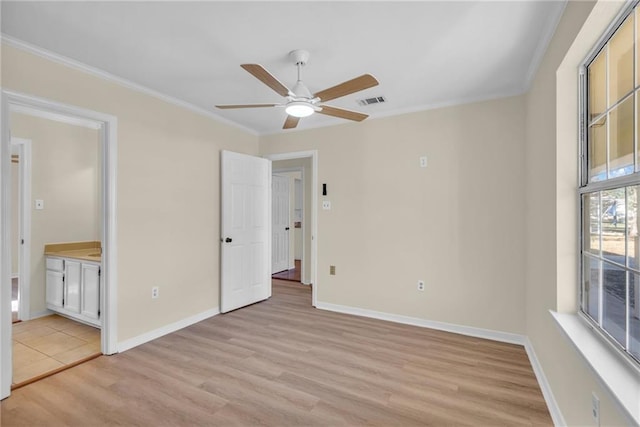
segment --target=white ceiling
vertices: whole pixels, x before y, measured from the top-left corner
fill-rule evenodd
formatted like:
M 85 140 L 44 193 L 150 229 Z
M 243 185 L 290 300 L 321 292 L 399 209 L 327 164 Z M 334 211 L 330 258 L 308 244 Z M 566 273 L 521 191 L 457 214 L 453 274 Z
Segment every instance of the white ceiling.
M 367 113 L 373 118 L 441 106 L 518 94 L 526 91 L 565 5 L 565 1 L 409 1 L 338 1 L 180 2 L 10 2 L 1 2 L 2 33 L 11 37 L 80 62 L 202 108 L 260 134 L 280 132 L 287 114 L 280 108 L 216 110 L 214 104 L 282 103 L 282 98 L 240 67 L 240 63 L 259 63 L 290 88 L 296 81 L 296 70 L 286 55 L 293 49 L 306 49 L 312 54 L 303 72 L 303 79 L 313 93 L 365 73 L 372 73 L 380 82 L 379 86 L 332 101 L 327 104 Z M 300 121 L 299 129 L 347 123 L 342 119 L 315 114 Z M 356 99 L 381 95 L 387 97 L 387 103 L 363 107 L 357 106 Z

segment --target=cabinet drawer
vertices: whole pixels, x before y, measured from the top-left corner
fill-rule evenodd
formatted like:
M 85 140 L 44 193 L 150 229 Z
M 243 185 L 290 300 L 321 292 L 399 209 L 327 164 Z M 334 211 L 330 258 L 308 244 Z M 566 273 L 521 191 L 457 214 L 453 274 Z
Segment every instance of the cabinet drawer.
M 47 256 L 46 261 L 46 268 L 47 270 L 58 271 L 62 272 L 63 270 L 63 259 L 49 258 Z

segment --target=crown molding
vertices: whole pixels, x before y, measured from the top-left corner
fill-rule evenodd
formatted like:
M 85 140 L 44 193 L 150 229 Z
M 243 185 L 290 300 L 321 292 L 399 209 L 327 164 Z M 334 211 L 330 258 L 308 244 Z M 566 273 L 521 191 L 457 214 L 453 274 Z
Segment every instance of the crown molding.
M 31 44 L 3 33 L 0 36 L 2 44 L 22 51 L 27 52 L 48 60 L 91 75 L 160 100 L 210 118 L 219 122 L 242 130 L 257 137 L 260 134 L 254 130 L 222 117 L 209 110 L 203 108 L 131 81 L 117 76 L 102 70 Z
M 530 89 L 534 79 L 556 31 L 566 8 L 568 2 L 566 0 L 557 4 L 558 10 L 553 20 L 547 21 L 547 24 L 543 31 L 543 36 L 539 40 L 538 45 L 532 57 L 532 60 L 528 69 L 523 87 L 523 92 L 527 92 Z

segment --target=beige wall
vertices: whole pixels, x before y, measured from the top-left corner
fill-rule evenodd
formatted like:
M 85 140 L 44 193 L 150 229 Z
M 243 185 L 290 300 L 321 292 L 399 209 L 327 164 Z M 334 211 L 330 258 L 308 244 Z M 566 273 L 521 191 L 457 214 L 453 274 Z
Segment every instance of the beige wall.
M 304 249 L 306 257 L 303 258 L 304 266 L 304 274 L 301 279 L 303 283 L 308 284 L 312 283 L 313 271 L 311 256 L 312 228 L 311 224 L 312 200 L 312 165 L 311 158 L 304 158 L 300 159 L 282 160 L 272 162 L 272 170 L 285 170 L 295 168 L 302 168 L 304 176 L 303 190 L 304 194 L 303 221 L 303 225 L 305 237 L 304 242 Z M 295 152 L 300 150 L 291 150 Z
M 43 199 L 45 209 L 36 211 L 31 201 L 31 248 L 30 287 L 30 312 L 37 315 L 46 311 L 45 294 L 45 269 L 44 244 L 51 243 L 100 240 L 99 224 L 100 220 L 99 208 L 100 204 L 99 181 L 99 133 L 94 130 L 21 114 L 12 114 L 10 120 L 12 136 L 31 140 L 32 156 L 31 185 L 32 200 Z
M 219 306 L 219 151 L 225 149 L 252 154 L 258 151 L 256 136 L 206 117 L 121 86 L 7 46 L 2 47 L 2 87 L 116 116 L 118 120 L 118 194 L 117 205 L 118 235 L 118 340 L 122 341 Z M 160 286 L 160 299 L 151 300 L 152 286 Z
M 595 391 L 601 401 L 601 426 L 625 425 L 625 421 L 583 360 L 560 333 L 548 311 L 564 306 L 564 310 L 575 311 L 577 288 L 576 224 L 577 146 L 575 131 L 577 96 L 577 65 L 568 69 L 572 82 L 561 82 L 556 80 L 557 69 L 593 7 L 593 2 L 569 2 L 555 35 L 526 98 L 527 127 L 526 132 L 526 181 L 525 192 L 527 196 L 526 237 L 526 304 L 527 332 L 563 415 L 568 425 L 595 425 L 591 416 L 591 392 Z M 556 102 L 562 102 L 569 110 L 566 115 L 566 125 L 575 133 L 559 140 L 556 135 Z M 605 15 L 601 9 L 597 13 L 607 25 L 612 19 L 611 13 Z M 590 47 L 603 32 L 603 28 L 590 31 L 593 39 Z M 569 308 L 558 296 L 568 288 Z M 561 99 L 561 92 L 569 90 L 569 94 Z M 609 3 L 616 10 L 620 4 Z M 582 59 L 588 52 L 577 55 Z
M 332 201 L 332 210 L 318 209 L 318 301 L 470 326 L 517 333 L 524 333 L 524 193 L 524 97 L 506 99 L 367 121 L 360 123 L 262 137 L 260 143 L 261 154 L 318 149 L 318 185 L 328 183 L 328 196 L 319 199 Z M 423 155 L 429 155 L 429 167 L 421 170 L 418 158 Z M 426 292 L 417 291 L 418 279 L 426 280 Z M 329 276 L 329 265 L 336 265 L 336 276 Z

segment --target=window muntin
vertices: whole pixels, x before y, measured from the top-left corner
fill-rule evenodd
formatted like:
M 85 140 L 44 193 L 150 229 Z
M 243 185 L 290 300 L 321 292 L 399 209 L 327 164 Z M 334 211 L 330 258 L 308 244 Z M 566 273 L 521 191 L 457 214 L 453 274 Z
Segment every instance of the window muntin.
M 581 310 L 617 347 L 640 363 L 640 251 L 638 207 L 638 194 L 640 190 L 640 156 L 637 139 L 640 120 L 640 22 L 637 0 L 628 13 L 602 42 L 598 51 L 586 63 L 583 84 L 582 124 L 583 148 L 582 166 L 583 176 L 580 181 L 581 257 Z

